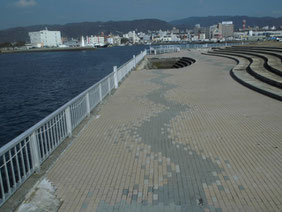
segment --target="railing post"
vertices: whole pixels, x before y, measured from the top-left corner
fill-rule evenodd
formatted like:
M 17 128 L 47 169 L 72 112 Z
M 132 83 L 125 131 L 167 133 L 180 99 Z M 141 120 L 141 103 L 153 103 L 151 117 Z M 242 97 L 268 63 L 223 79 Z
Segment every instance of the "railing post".
M 40 161 L 39 150 L 38 143 L 36 137 L 35 132 L 33 132 L 30 138 L 31 152 L 32 159 L 33 165 L 34 168 L 36 172 L 39 172 L 40 170 Z
M 133 55 L 134 66 L 132 67 L 135 68 L 136 66 L 136 57 L 137 56 Z
M 119 88 L 118 87 L 118 83 L 117 72 L 117 66 L 115 66 L 113 67 L 114 75 L 114 81 L 115 89 Z
M 102 86 L 100 82 L 99 87 L 99 92 L 100 102 L 101 102 L 103 98 L 102 95 Z
M 85 97 L 86 97 L 86 105 L 87 115 L 89 118 L 90 114 L 90 103 L 89 94 L 88 91 Z
M 108 92 L 110 95 L 111 90 L 110 77 L 108 77 Z
M 65 111 L 66 117 L 66 121 L 67 129 L 68 137 L 72 137 L 72 128 L 71 119 L 70 106 L 68 106 Z

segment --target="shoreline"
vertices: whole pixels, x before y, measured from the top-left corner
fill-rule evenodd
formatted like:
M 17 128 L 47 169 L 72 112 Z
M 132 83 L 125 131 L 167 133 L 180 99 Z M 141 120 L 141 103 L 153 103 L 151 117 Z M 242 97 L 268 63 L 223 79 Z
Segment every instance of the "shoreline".
M 4 54 L 21 53 L 26 53 L 43 52 L 53 52 L 70 51 L 82 51 L 86 50 L 89 51 L 97 50 L 97 48 L 89 47 L 72 47 L 68 48 L 41 48 L 35 49 L 19 50 L 9 50 L 1 51 L 0 49 L 0 54 Z
M 0 55 L 3 54 L 20 53 L 24 53 L 43 52 L 54 52 L 59 51 L 57 52 L 64 51 L 85 51 L 83 50 L 91 51 L 96 50 L 102 48 L 109 48 L 107 47 L 94 48 L 92 47 L 67 47 L 61 48 L 57 47 L 55 48 L 40 48 L 21 50 L 1 50 L 0 48 Z M 196 44 L 194 45 L 201 44 L 211 44 L 216 42 L 169 42 L 171 43 L 165 42 L 155 42 L 157 43 L 153 43 L 150 45 L 147 46 L 169 45 L 179 45 Z M 221 43 L 241 43 L 243 42 L 239 42 L 233 41 L 234 42 L 228 41 L 224 42 Z M 147 45 L 145 44 L 134 44 L 137 45 Z

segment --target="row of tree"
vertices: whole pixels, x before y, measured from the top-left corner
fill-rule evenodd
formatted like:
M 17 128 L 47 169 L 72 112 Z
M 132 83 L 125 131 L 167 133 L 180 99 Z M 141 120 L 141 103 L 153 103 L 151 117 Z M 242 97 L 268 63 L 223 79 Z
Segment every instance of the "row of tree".
M 25 46 L 26 42 L 24 41 L 19 41 L 17 42 L 12 42 L 14 43 L 8 42 L 0 43 L 0 48 L 16 48 L 20 47 Z

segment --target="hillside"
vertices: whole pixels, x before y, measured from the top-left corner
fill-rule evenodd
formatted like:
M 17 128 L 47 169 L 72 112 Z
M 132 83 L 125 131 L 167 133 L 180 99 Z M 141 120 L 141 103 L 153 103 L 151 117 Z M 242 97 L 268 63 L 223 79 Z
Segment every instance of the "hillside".
M 275 26 L 277 27 L 282 26 L 282 17 L 277 18 L 271 17 L 258 17 L 238 16 L 210 16 L 206 17 L 190 17 L 188 18 L 171 21 L 170 24 L 176 26 L 180 28 L 187 28 L 189 29 L 193 28 L 196 24 L 200 24 L 201 26 L 205 27 L 217 24 L 223 21 L 233 21 L 236 30 L 237 29 L 242 28 L 242 21 L 246 19 L 246 26 L 257 26 L 261 27 L 266 26 Z
M 262 27 L 267 25 L 271 26 L 282 27 L 282 17 L 277 18 L 269 17 L 259 17 L 237 16 L 210 16 L 206 17 L 189 17 L 189 18 L 172 21 L 168 23 L 168 22 L 156 19 L 147 19 L 128 21 L 119 21 L 97 22 L 93 22 L 71 23 L 63 25 L 39 25 L 33 26 L 12 28 L 0 31 L 0 43 L 8 42 L 25 41 L 29 42 L 28 32 L 43 30 L 46 26 L 50 30 L 56 30 L 61 31 L 63 37 L 74 38 L 79 38 L 83 35 L 96 35 L 102 32 L 106 34 L 112 33 L 115 34 L 120 34 L 126 33 L 133 30 L 138 31 L 146 32 L 149 30 L 166 30 L 170 29 L 174 26 L 181 29 L 194 29 L 195 24 L 199 24 L 205 27 L 217 24 L 223 21 L 233 21 L 235 26 L 235 30 L 242 27 L 242 21 L 245 20 L 247 21 L 247 26 L 257 26 Z
M 133 30 L 146 32 L 149 30 L 161 30 L 159 29 L 165 30 L 173 28 L 170 24 L 164 21 L 156 19 L 141 19 L 143 20 L 123 21 L 96 22 L 71 23 L 63 25 L 39 25 L 33 26 L 12 28 L 5 30 L 0 30 L 0 43 L 6 42 L 25 41 L 29 41 L 28 32 L 43 30 L 46 26 L 50 30 L 56 30 L 61 31 L 63 37 L 74 38 L 80 38 L 80 36 L 92 35 L 99 34 L 102 32 L 106 34 L 112 33 L 115 34 L 119 34 L 126 33 Z

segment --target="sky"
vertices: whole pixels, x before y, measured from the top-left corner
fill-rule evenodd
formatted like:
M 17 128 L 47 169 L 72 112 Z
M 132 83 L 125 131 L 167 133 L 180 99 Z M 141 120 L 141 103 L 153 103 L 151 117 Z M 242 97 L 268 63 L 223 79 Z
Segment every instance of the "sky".
M 263 16 L 282 17 L 282 0 L 0 0 L 0 29 L 5 29 L 13 27 L 34 25 L 41 24 L 62 24 L 89 21 L 111 21 L 129 20 L 149 18 L 155 18 L 167 21 L 181 19 L 193 16 L 224 15 L 243 15 L 261 17 Z

